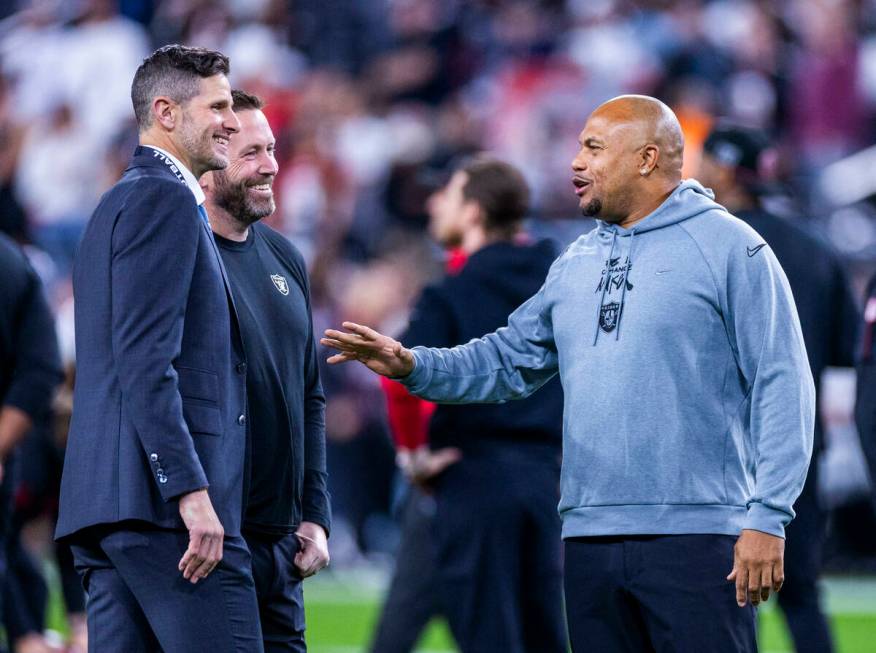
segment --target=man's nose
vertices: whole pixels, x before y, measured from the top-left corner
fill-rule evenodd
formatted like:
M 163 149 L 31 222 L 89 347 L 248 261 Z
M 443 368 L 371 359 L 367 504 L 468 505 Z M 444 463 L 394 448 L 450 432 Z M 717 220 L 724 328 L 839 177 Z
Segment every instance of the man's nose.
M 227 131 L 231 133 L 235 133 L 239 131 L 240 127 L 240 123 L 239 119 L 235 113 L 229 108 L 225 113 L 223 121 L 223 128 Z
M 275 157 L 266 153 L 261 158 L 261 163 L 259 169 L 260 174 L 275 176 L 278 172 L 278 164 Z

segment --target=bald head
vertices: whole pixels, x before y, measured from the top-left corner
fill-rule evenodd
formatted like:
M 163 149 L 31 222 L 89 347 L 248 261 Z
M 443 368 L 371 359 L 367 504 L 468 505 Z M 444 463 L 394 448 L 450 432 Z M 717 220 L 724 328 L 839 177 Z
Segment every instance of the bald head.
M 667 105 L 652 97 L 637 95 L 624 95 L 605 102 L 593 111 L 579 137 L 580 151 L 573 162 L 574 180 L 582 211 L 586 215 L 621 224 L 637 221 L 659 205 L 680 182 L 683 154 L 683 136 L 677 117 Z
M 653 145 L 659 149 L 654 172 L 673 179 L 677 182 L 681 180 L 684 142 L 682 130 L 676 115 L 665 103 L 653 97 L 641 95 L 622 95 L 603 103 L 590 115 L 590 120 L 597 118 L 615 126 L 619 134 L 627 136 L 630 140 L 630 145 L 642 147 Z

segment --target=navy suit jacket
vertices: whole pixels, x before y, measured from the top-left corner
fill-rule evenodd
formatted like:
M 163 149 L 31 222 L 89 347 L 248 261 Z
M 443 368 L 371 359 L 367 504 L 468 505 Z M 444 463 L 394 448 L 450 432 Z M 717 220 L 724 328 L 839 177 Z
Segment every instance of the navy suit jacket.
M 77 364 L 73 412 L 62 480 L 57 538 L 65 538 L 91 526 L 139 519 L 165 528 L 184 528 L 178 509 L 178 496 L 209 485 L 209 496 L 227 535 L 240 534 L 246 445 L 245 366 L 232 298 L 211 232 L 200 217 L 193 194 L 174 165 L 154 149 L 139 147 L 120 181 L 104 195 L 89 222 L 78 251 L 73 274 Z

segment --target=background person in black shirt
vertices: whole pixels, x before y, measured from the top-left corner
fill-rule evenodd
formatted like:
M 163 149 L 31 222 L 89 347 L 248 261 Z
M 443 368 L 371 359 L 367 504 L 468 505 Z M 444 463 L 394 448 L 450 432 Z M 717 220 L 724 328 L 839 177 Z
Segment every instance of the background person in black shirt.
M 53 318 L 43 293 L 42 284 L 19 246 L 4 235 L 0 235 L 0 364 L 0 616 L 6 626 L 7 635 L 15 649 L 42 645 L 42 631 L 13 628 L 21 622 L 19 615 L 30 616 L 28 599 L 36 599 L 35 619 L 41 620 L 40 587 L 26 595 L 9 591 L 17 579 L 22 576 L 18 568 L 26 556 L 11 523 L 13 494 L 17 482 L 14 456 L 17 446 L 36 426 L 47 426 L 54 391 L 63 379 Z
M 864 306 L 863 324 L 857 369 L 856 422 L 862 447 L 869 471 L 871 480 L 876 479 L 876 274 L 870 280 L 867 287 Z M 871 484 L 873 505 L 876 509 L 876 482 Z
M 251 550 L 265 651 L 305 651 L 302 579 L 314 574 L 328 564 L 327 536 L 330 528 L 330 509 L 326 483 L 323 393 L 319 378 L 312 327 L 307 275 L 301 254 L 286 238 L 258 221 L 275 211 L 272 186 L 278 170 L 274 152 L 275 139 L 257 97 L 238 91 L 233 92 L 234 108 L 242 127 L 230 140 L 228 168 L 202 176 L 212 228 L 230 280 L 241 327 L 246 359 L 250 461 L 243 534 Z
M 390 612 L 434 607 L 410 605 L 413 598 L 429 601 L 432 597 L 418 588 L 424 578 L 434 581 L 439 613 L 445 616 L 461 652 L 562 653 L 568 649 L 563 618 L 560 521 L 557 512 L 563 400 L 559 380 L 555 378 L 529 399 L 497 405 L 438 405 L 428 425 L 429 448 L 415 449 L 402 465 L 409 476 L 435 493 L 435 512 L 431 525 L 431 541 L 424 541 L 416 513 L 408 513 L 403 538 L 421 539 L 421 547 L 432 544 L 431 551 L 412 551 L 404 540 L 384 612 L 370 650 L 376 652 L 410 650 L 411 636 L 403 643 L 390 641 L 390 635 L 406 633 Z M 430 233 L 445 248 L 459 247 L 468 258 L 460 272 L 424 289 L 414 308 L 408 329 L 400 340 L 406 346 L 451 347 L 506 325 L 507 316 L 541 287 L 557 251 L 550 242 L 526 243 L 521 240 L 520 227 L 528 209 L 528 187 L 521 173 L 507 163 L 479 157 L 456 170 L 447 184 L 429 199 Z M 419 579 L 410 568 L 420 564 Z
M 770 160 L 774 153 L 767 138 L 759 131 L 728 124 L 719 124 L 706 139 L 698 179 L 715 192 L 717 201 L 756 230 L 771 247 L 787 275 L 797 307 L 811 369 L 817 388 L 824 369 L 829 366 L 848 367 L 853 366 L 858 316 L 856 305 L 840 261 L 824 242 L 798 225 L 768 212 L 763 206 L 760 198 L 770 176 Z M 796 517 L 786 530 L 785 565 L 785 581 L 777 601 L 784 612 L 797 652 L 828 653 L 833 649 L 828 623 L 820 607 L 817 579 L 820 572 L 826 520 L 818 498 L 818 456 L 824 447 L 823 424 L 819 409 L 816 420 L 813 459 L 803 491 L 794 505 Z

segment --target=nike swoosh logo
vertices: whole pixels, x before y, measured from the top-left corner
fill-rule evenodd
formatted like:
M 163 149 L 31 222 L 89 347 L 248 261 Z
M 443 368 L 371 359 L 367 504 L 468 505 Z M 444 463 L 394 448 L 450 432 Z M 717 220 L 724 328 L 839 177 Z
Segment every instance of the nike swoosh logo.
M 662 275 L 666 273 L 671 272 L 671 269 L 667 269 L 663 270 L 657 270 L 656 273 L 658 275 Z
M 766 242 L 761 244 L 754 247 L 747 247 L 747 253 L 749 257 L 753 257 L 756 253 L 766 246 Z

